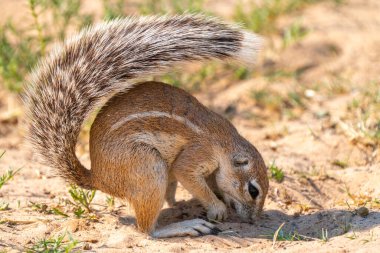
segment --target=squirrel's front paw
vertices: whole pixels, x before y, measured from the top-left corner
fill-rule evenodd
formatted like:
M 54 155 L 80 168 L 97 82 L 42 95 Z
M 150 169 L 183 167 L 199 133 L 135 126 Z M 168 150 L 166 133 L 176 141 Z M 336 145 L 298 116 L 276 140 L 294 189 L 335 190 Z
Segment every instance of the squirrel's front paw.
M 224 203 L 223 202 L 220 202 L 212 204 L 208 207 L 207 218 L 210 220 L 225 220 L 227 217 L 227 209 Z

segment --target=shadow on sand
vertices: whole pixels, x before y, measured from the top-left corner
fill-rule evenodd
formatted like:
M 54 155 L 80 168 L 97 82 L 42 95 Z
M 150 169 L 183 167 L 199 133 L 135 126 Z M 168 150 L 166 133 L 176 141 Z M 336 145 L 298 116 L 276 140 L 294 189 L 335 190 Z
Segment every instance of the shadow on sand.
M 262 215 L 251 222 L 241 222 L 237 216 L 231 212 L 228 220 L 217 225 L 222 231 L 233 231 L 231 235 L 243 238 L 266 238 L 270 239 L 282 223 L 285 223 L 282 229 L 285 235 L 296 233 L 309 237 L 311 239 L 321 239 L 322 235 L 322 229 L 328 231 L 329 238 L 341 235 L 353 230 L 358 231 L 369 230 L 380 225 L 380 212 L 375 211 L 371 211 L 367 217 L 361 217 L 348 210 L 329 209 L 317 211 L 313 213 L 297 216 L 288 215 L 282 211 L 276 210 L 265 210 Z M 196 199 L 178 202 L 173 208 L 166 208 L 162 210 L 158 222 L 160 227 L 171 223 L 189 219 L 199 218 L 206 219 L 206 211 Z M 120 217 L 119 220 L 122 224 L 127 225 L 135 224 L 135 219 L 129 216 L 127 217 Z

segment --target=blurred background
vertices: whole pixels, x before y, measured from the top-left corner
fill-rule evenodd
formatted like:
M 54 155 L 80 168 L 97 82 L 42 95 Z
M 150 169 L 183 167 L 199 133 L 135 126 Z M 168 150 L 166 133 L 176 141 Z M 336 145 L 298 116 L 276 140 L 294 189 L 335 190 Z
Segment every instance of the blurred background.
M 146 77 L 147 81 L 154 78 L 189 91 L 203 103 L 232 121 L 239 131 L 260 150 L 269 168 L 268 173 L 271 180 L 271 190 L 268 197 L 267 208 L 283 212 L 288 219 L 325 210 L 340 208 L 351 211 L 363 206 L 377 211 L 380 207 L 380 153 L 380 1 L 375 0 L 160 0 L 0 0 L 0 153 L 6 151 L 0 162 L 0 169 L 26 167 L 15 180 L 25 187 L 18 190 L 12 184 L 6 193 L 21 191 L 20 195 L 9 195 L 10 208 L 18 198 L 29 200 L 33 191 L 41 191 L 38 180 L 56 181 L 49 176 L 49 170 L 35 162 L 32 154 L 24 146 L 23 109 L 20 97 L 29 72 L 35 67 L 39 59 L 49 53 L 53 46 L 86 26 L 106 20 L 132 15 L 178 14 L 186 12 L 216 16 L 255 32 L 265 39 L 256 66 L 240 67 L 230 63 L 217 63 L 191 64 L 160 77 Z M 330 235 L 339 236 L 351 231 L 352 227 L 368 231 L 379 225 L 373 220 L 368 219 L 363 224 L 353 218 L 347 223 L 332 218 L 337 213 L 329 213 L 325 222 L 319 223 L 320 217 L 300 225 L 297 231 L 323 239 L 323 228 L 333 231 Z M 84 125 L 78 145 L 78 156 L 89 167 L 88 138 L 91 119 Z M 273 233 L 285 216 L 271 214 L 273 219 L 278 221 L 269 226 Z M 64 189 L 47 189 L 58 196 L 67 194 Z M 247 227 L 246 235 L 256 238 L 258 232 L 252 231 Z M 342 238 L 341 245 L 349 245 Z M 257 250 L 264 245 L 252 246 Z M 284 230 L 294 231 L 285 225 Z M 51 200 L 41 199 L 49 204 Z

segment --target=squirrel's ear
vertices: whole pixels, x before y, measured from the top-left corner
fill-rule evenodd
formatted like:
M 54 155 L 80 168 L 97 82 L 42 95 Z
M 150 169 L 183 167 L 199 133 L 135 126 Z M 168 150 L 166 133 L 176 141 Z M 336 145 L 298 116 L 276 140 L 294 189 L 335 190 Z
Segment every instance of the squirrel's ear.
M 235 154 L 232 159 L 233 165 L 236 167 L 242 167 L 246 165 L 248 165 L 249 161 L 248 157 L 243 155 L 244 154 Z

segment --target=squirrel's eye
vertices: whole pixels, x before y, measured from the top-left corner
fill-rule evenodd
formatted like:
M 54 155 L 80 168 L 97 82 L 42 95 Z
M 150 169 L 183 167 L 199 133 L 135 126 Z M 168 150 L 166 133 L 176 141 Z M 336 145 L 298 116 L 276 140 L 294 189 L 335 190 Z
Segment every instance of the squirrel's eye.
M 244 166 L 248 164 L 248 160 L 236 160 L 235 159 L 234 164 L 235 167 L 239 167 Z
M 247 165 L 248 165 L 249 161 L 248 157 L 242 154 L 235 154 L 232 159 L 232 164 L 236 167 L 241 167 Z
M 254 199 L 256 199 L 259 194 L 259 191 L 256 186 L 254 186 L 250 181 L 248 184 L 248 189 L 250 196 Z

